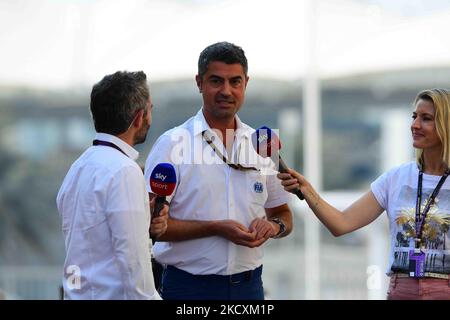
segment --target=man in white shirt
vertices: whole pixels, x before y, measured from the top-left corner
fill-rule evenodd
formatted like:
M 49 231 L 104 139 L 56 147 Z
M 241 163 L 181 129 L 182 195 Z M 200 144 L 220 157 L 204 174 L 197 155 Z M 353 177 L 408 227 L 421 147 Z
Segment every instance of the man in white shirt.
M 177 184 L 173 195 L 168 198 L 170 205 L 167 231 L 154 246 L 155 259 L 165 266 L 162 282 L 162 295 L 163 299 L 213 300 L 241 299 L 262 300 L 264 295 L 261 277 L 263 252 L 261 245 L 271 238 L 279 238 L 288 235 L 292 228 L 292 214 L 287 204 L 288 194 L 284 191 L 273 172 L 264 172 L 256 164 L 248 161 L 259 157 L 253 149 L 251 140 L 252 128 L 241 122 L 237 114 L 244 101 L 245 90 L 248 82 L 246 57 L 242 49 L 228 42 L 220 42 L 207 47 L 200 55 L 198 65 L 197 85 L 203 98 L 203 107 L 197 114 L 180 126 L 168 131 L 161 136 L 153 147 L 146 161 L 145 174 L 147 182 L 154 167 L 160 162 L 168 162 L 174 165 L 177 177 Z M 147 191 L 152 191 L 147 183 Z
M 64 180 L 57 196 L 57 205 L 62 221 L 62 228 L 65 239 L 66 254 L 63 283 L 65 299 L 161 299 L 155 288 L 151 265 L 149 229 L 153 236 L 160 237 L 167 229 L 167 209 L 158 217 L 153 219 L 150 227 L 150 211 L 149 200 L 142 171 L 135 161 L 139 154 L 132 146 L 145 141 L 151 122 L 152 104 L 145 73 L 141 72 L 118 72 L 106 76 L 92 88 L 90 108 L 97 133 L 92 145 L 74 162 Z

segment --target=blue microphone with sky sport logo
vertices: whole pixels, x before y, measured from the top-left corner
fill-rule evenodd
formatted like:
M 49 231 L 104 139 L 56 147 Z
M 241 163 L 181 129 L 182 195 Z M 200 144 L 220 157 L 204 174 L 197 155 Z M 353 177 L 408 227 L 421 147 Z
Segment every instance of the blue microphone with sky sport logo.
M 155 207 L 151 218 L 158 216 L 163 207 L 166 202 L 166 196 L 170 196 L 173 192 L 175 188 L 176 184 L 176 173 L 174 168 L 172 164 L 168 163 L 159 163 L 153 170 L 150 177 L 150 186 L 153 193 L 156 194 Z
M 281 173 L 288 173 L 288 168 L 281 157 L 279 151 L 281 148 L 281 143 L 279 138 L 273 130 L 266 126 L 262 126 L 255 131 L 252 135 L 252 143 L 254 148 L 259 155 L 264 158 L 270 157 L 274 163 L 278 163 L 278 171 Z M 298 188 L 292 192 L 297 195 L 300 200 L 304 200 L 304 196 L 299 188 Z

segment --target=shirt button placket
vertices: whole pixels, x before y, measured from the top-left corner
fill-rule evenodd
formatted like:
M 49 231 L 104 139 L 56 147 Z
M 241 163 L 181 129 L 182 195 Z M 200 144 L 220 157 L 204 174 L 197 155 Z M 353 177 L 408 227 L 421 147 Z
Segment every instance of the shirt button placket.
M 233 194 L 232 171 L 233 169 L 229 167 L 227 169 L 227 189 L 228 209 L 227 207 L 228 214 L 228 218 L 236 221 L 236 214 L 234 201 Z M 229 273 L 231 273 L 230 271 L 234 269 L 235 253 L 235 247 L 233 243 L 229 241 L 228 246 L 228 269 Z

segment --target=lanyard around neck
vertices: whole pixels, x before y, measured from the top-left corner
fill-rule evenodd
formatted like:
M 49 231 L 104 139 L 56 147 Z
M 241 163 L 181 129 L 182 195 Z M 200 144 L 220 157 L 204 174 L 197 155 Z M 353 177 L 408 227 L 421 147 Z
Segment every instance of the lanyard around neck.
M 115 149 L 119 151 L 124 154 L 124 155 L 128 157 L 128 155 L 119 147 L 115 144 L 111 142 L 100 140 L 96 140 L 98 139 L 92 141 L 94 146 L 98 146 L 98 145 L 110 147 Z
M 218 157 L 222 159 L 222 161 L 230 167 L 237 170 L 243 171 L 247 171 L 251 170 L 254 171 L 258 171 L 260 170 L 254 167 L 247 167 L 240 164 L 231 163 L 217 148 L 214 144 L 212 140 L 207 138 L 205 134 L 207 132 L 205 131 L 202 132 L 202 137 L 208 144 L 211 147 Z M 239 147 L 238 154 L 240 153 L 240 149 Z
M 415 243 L 415 247 L 418 248 L 421 241 L 424 226 L 426 217 L 434 201 L 446 179 L 450 173 L 448 169 L 440 179 L 437 185 L 430 196 L 422 213 L 420 212 L 422 193 L 422 189 L 423 171 L 420 169 L 418 177 L 417 198 L 416 202 L 415 223 L 416 234 Z

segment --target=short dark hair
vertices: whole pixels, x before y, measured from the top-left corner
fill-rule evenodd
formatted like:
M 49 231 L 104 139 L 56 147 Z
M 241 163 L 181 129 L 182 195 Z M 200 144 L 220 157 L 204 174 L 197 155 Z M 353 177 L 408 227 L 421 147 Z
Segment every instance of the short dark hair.
M 90 106 L 95 128 L 97 132 L 106 133 L 116 135 L 123 133 L 128 129 L 134 118 L 139 110 L 146 110 L 146 106 L 150 96 L 149 88 L 147 82 L 146 74 L 141 71 L 135 72 L 119 71 L 113 74 L 107 75 L 99 82 L 94 85 L 91 94 Z
M 227 42 L 218 42 L 207 47 L 202 51 L 199 57 L 198 64 L 198 76 L 202 77 L 207 72 L 208 64 L 213 61 L 218 61 L 223 62 L 227 64 L 231 64 L 238 63 L 242 65 L 245 75 L 247 75 L 248 70 L 248 66 L 247 59 L 244 52 L 242 48 L 231 43 Z

